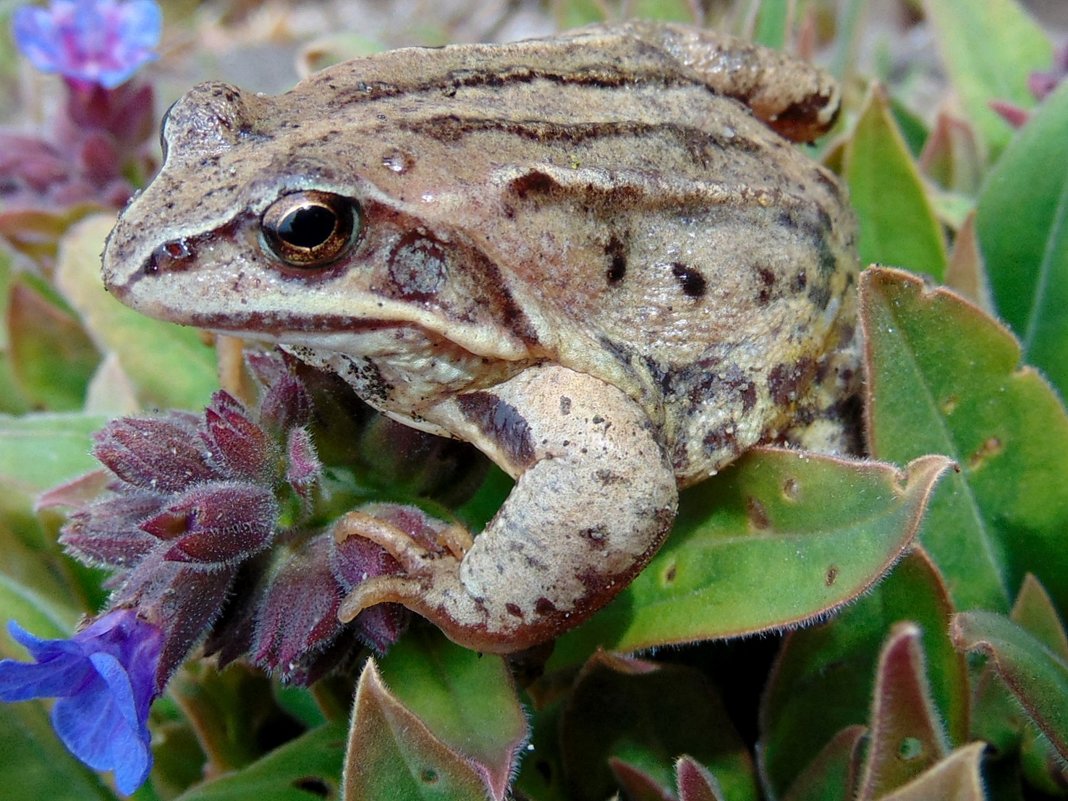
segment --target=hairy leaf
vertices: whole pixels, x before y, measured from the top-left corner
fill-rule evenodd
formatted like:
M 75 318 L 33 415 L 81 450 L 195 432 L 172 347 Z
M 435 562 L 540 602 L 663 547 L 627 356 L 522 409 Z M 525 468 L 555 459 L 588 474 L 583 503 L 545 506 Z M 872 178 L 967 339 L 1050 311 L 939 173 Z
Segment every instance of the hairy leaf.
M 958 608 L 986 608 L 1007 611 L 1026 572 L 1035 572 L 1060 605 L 1068 605 L 1068 494 L 1060 489 L 1068 472 L 1068 415 L 1052 390 L 1034 370 L 1020 365 L 1020 349 L 1010 333 L 979 309 L 945 289 L 928 290 L 920 279 L 895 270 L 871 269 L 861 276 L 861 315 L 866 345 L 869 449 L 878 458 L 902 462 L 925 453 L 943 453 L 955 459 L 960 471 L 947 477 L 935 493 L 919 539 L 943 573 Z
M 986 801 L 980 770 L 980 763 L 985 744 L 977 741 L 959 749 L 910 783 L 887 795 L 881 797 L 880 801 L 930 801 L 934 799 L 941 801 Z
M 428 629 L 416 629 L 393 646 L 380 663 L 381 678 L 392 688 L 397 699 L 449 748 L 464 756 L 472 768 L 481 776 L 495 798 L 504 798 L 521 749 L 526 740 L 528 728 L 507 667 L 502 657 L 481 655 L 451 643 L 438 632 Z
M 1068 394 L 1068 159 L 1064 158 L 1065 133 L 1068 129 L 1068 80 L 1044 102 L 1026 126 L 1018 134 L 988 176 L 977 207 L 977 234 L 988 272 L 993 298 L 998 311 L 1021 340 L 1024 359 L 1042 369 L 1064 396 Z
M 871 731 L 858 800 L 872 801 L 905 784 L 949 754 L 948 742 L 942 723 L 930 697 L 919 628 L 913 623 L 900 623 L 895 626 L 880 656 L 870 723 Z
M 1041 641 L 1005 616 L 983 611 L 959 613 L 953 620 L 953 637 L 961 648 L 980 651 L 988 655 L 999 675 L 1039 729 L 1046 735 L 1063 759 L 1068 760 L 1068 663 L 1049 650 Z
M 683 666 L 665 665 L 601 653 L 594 656 L 581 670 L 561 720 L 560 735 L 571 796 L 578 801 L 596 801 L 610 795 L 615 786 L 606 764 L 611 757 L 630 768 L 631 785 L 660 788 L 668 793 L 675 779 L 672 767 L 678 758 L 686 753 L 713 771 L 726 796 L 735 801 L 758 798 L 754 767 L 741 738 L 737 735 L 711 682 L 697 670 Z
M 625 651 L 658 645 L 728 637 L 775 628 L 785 628 L 820 616 L 858 597 L 875 583 L 908 547 L 932 487 L 949 462 L 939 456 L 915 460 L 903 474 L 887 464 L 852 461 L 786 450 L 756 448 L 715 478 L 686 493 L 673 535 L 640 576 L 608 607 L 583 626 L 559 639 L 549 667 L 573 664 L 602 646 Z
M 688 756 L 682 756 L 676 764 L 676 771 L 679 794 L 679 801 L 724 801 L 728 798 L 723 793 L 713 774 L 695 760 Z
M 806 767 L 793 783 L 784 797 L 783 801 L 843 801 L 854 798 L 861 765 L 861 747 L 868 729 L 859 725 L 850 725 L 836 734 Z
M 339 723 L 329 723 L 314 729 L 274 750 L 259 760 L 240 770 L 228 773 L 197 786 L 179 797 L 176 801 L 290 801 L 319 801 L 338 797 L 338 780 L 345 741 L 345 727 Z
M 99 354 L 82 329 L 79 321 L 66 310 L 54 303 L 28 279 L 14 281 L 11 292 L 8 322 L 9 326 L 11 367 L 18 380 L 21 394 L 36 407 L 53 411 L 74 411 L 83 407 L 88 383 L 100 359 Z
M 918 549 L 901 562 L 886 581 L 830 622 L 788 635 L 766 688 L 760 714 L 762 774 L 777 796 L 794 783 L 833 738 L 841 736 L 843 728 L 867 724 L 870 715 L 877 665 L 882 645 L 896 621 L 911 620 L 922 632 L 923 649 L 927 657 L 932 699 L 953 743 L 966 739 L 968 693 L 966 664 L 947 636 L 952 608 L 939 575 L 924 552 Z
M 861 264 L 885 263 L 927 273 L 940 281 L 946 272 L 947 254 L 940 224 L 929 201 L 916 164 L 893 118 L 885 90 L 876 84 L 869 95 L 845 151 L 845 174 L 850 190 L 851 204 L 857 213 L 860 230 L 858 248 Z
M 465 758 L 436 737 L 422 720 L 402 703 L 385 686 L 375 662 L 370 661 L 365 668 L 358 684 L 345 760 L 342 797 L 344 801 L 377 801 L 386 798 L 404 801 L 450 800 L 461 801 L 486 798 L 487 790 L 483 775 Z

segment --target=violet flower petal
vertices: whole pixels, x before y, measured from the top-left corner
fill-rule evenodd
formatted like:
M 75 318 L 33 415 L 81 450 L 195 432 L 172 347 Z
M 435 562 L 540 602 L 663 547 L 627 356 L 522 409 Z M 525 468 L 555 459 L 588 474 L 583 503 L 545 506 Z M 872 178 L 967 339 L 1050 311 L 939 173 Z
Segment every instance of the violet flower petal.
M 108 612 L 68 640 L 42 640 L 13 623 L 8 625 L 13 637 L 30 651 L 37 664 L 0 660 L 0 701 L 16 701 L 42 697 L 59 697 L 52 711 L 52 724 L 63 743 L 78 758 L 94 769 L 115 771 L 117 787 L 128 795 L 144 782 L 151 768 L 150 735 L 147 726 L 148 709 L 159 691 L 155 675 L 164 633 L 156 626 L 138 618 L 134 610 L 125 609 Z
M 133 0 L 129 2 L 114 0 L 55 0 L 48 8 L 25 6 L 16 10 L 12 22 L 13 34 L 20 51 L 40 71 L 58 73 L 69 79 L 114 88 L 126 81 L 143 64 L 156 58 L 155 48 L 158 44 L 162 27 L 162 16 L 159 6 L 151 0 Z

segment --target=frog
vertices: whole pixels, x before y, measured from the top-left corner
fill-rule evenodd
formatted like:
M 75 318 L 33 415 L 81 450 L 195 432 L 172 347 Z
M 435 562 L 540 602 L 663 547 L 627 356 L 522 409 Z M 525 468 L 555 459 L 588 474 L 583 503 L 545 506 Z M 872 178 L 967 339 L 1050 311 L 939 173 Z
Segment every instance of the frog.
M 835 124 L 840 94 L 834 79 L 805 61 L 714 31 L 678 23 L 628 21 L 511 43 L 398 49 L 347 61 L 314 73 L 283 94 L 267 96 L 215 81 L 196 86 L 169 108 L 162 127 L 163 161 L 159 174 L 122 210 L 103 253 L 103 284 L 116 299 L 150 316 L 276 348 L 344 379 L 368 404 L 407 426 L 472 443 L 515 481 L 502 506 L 477 536 L 458 523 L 441 523 L 434 543 L 358 508 L 337 521 L 334 537 L 370 539 L 394 557 L 400 569 L 359 583 L 339 605 L 343 622 L 379 603 L 399 603 L 434 623 L 453 641 L 479 651 L 514 654 L 548 643 L 603 608 L 650 562 L 674 524 L 681 490 L 708 478 L 757 445 L 774 444 L 841 452 L 851 447 L 844 413 L 859 381 L 856 336 L 857 227 L 842 182 L 801 148 Z

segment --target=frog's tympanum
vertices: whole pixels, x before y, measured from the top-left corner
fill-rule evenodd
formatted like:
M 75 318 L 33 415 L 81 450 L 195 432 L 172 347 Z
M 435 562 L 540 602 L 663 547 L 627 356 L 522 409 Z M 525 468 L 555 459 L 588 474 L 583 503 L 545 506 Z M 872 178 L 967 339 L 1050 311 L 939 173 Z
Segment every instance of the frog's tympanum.
M 838 89 L 822 72 L 780 54 L 699 29 L 634 22 L 511 44 L 400 50 L 346 62 L 313 75 L 282 96 L 260 96 L 219 82 L 197 86 L 169 109 L 164 126 L 165 161 L 158 177 L 124 210 L 103 254 L 106 286 L 121 301 L 151 316 L 272 344 L 341 376 L 372 406 L 419 429 L 472 442 L 517 480 L 503 507 L 477 539 L 453 527 L 440 549 L 428 550 L 398 528 L 356 513 L 338 523 L 340 532 L 375 540 L 395 556 L 405 573 L 366 580 L 343 602 L 343 619 L 381 602 L 399 602 L 433 621 L 455 641 L 485 651 L 514 651 L 548 640 L 603 607 L 648 562 L 672 526 L 679 489 L 707 477 L 756 443 L 785 442 L 834 450 L 846 440 L 837 413 L 856 383 L 854 331 L 855 225 L 839 181 L 790 142 L 811 140 L 834 122 Z

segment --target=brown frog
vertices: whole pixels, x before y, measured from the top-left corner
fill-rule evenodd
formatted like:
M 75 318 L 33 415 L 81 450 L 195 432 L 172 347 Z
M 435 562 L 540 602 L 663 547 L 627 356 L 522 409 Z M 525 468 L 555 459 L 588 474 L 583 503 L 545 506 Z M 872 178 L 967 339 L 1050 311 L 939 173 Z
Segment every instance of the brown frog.
M 345 620 L 374 603 L 399 602 L 432 620 L 457 642 L 485 651 L 514 651 L 552 638 L 601 608 L 645 566 L 673 525 L 679 488 L 707 478 L 754 444 L 779 440 L 834 450 L 845 442 L 836 410 L 855 384 L 854 322 L 855 224 L 838 180 L 783 137 L 808 141 L 830 126 L 837 110 L 837 88 L 822 72 L 786 56 L 704 30 L 634 21 L 511 44 L 400 50 L 346 62 L 311 76 L 286 94 L 268 98 L 217 82 L 197 86 L 169 110 L 164 126 L 165 162 L 159 175 L 123 212 L 103 254 L 106 286 L 122 302 L 155 317 L 279 345 L 305 361 L 336 372 L 382 412 L 423 430 L 471 441 L 517 480 L 508 500 L 477 539 L 454 527 L 444 531 L 441 549 L 424 548 L 397 527 L 356 512 L 338 523 L 339 536 L 366 536 L 392 552 L 406 572 L 365 581 L 342 605 Z

